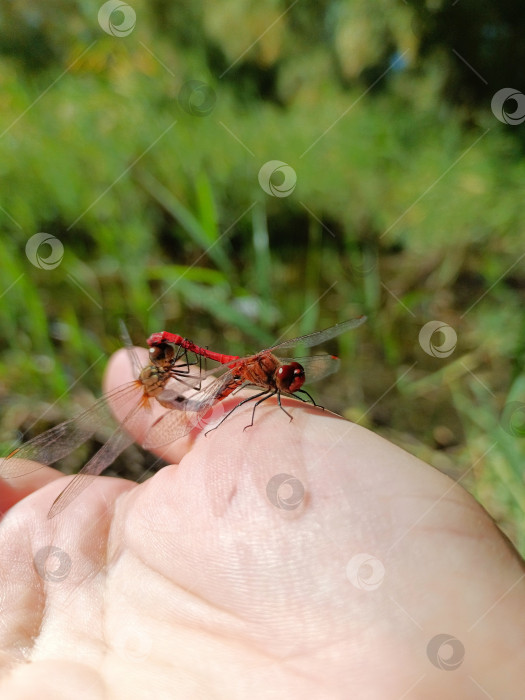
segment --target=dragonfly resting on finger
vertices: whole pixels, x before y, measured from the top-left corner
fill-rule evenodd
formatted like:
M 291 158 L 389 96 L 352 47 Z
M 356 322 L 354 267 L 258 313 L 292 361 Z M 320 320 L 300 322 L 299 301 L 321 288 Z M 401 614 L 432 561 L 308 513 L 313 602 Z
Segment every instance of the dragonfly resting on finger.
M 253 426 L 256 407 L 275 395 L 279 406 L 291 420 L 291 414 L 282 406 L 281 395 L 293 396 L 305 402 L 309 400 L 313 405 L 317 405 L 311 395 L 302 388 L 305 382 L 315 382 L 338 370 L 340 362 L 337 357 L 330 355 L 321 355 L 291 360 L 281 360 L 273 353 L 299 345 L 310 347 L 318 345 L 362 325 L 366 320 L 366 316 L 361 316 L 323 330 L 281 342 L 250 356 L 242 357 L 217 353 L 201 347 L 179 335 L 165 331 L 152 334 L 147 340 L 151 352 L 170 346 L 184 349 L 218 362 L 228 369 L 215 382 L 190 397 L 175 397 L 173 407 L 179 411 L 171 411 L 160 418 L 151 428 L 148 439 L 161 439 L 164 431 L 168 434 L 187 434 L 189 425 L 195 426 L 209 410 L 241 387 L 252 386 L 259 388 L 259 392 L 242 400 L 212 429 L 216 428 L 238 407 L 250 401 L 255 401 L 250 422 L 245 429 Z

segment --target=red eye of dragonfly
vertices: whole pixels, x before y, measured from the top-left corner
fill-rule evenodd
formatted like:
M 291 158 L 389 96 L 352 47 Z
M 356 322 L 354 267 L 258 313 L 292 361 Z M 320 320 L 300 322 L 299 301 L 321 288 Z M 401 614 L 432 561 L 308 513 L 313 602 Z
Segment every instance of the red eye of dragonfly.
M 297 362 L 293 362 L 288 364 L 282 365 L 278 368 L 276 375 L 276 383 L 279 389 L 286 392 L 293 393 L 300 390 L 305 381 L 305 372 L 303 366 Z

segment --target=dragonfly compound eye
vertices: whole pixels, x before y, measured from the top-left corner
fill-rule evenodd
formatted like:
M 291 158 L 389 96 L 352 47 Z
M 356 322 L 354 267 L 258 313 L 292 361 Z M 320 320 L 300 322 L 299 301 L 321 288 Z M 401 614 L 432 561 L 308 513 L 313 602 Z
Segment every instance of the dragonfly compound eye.
M 163 351 L 161 347 L 159 346 L 154 346 L 149 349 L 149 353 L 150 359 L 151 361 L 155 362 L 162 359 L 163 355 Z
M 277 371 L 277 381 L 279 389 L 285 391 L 292 393 L 300 389 L 304 383 L 305 379 L 305 375 L 304 368 L 297 362 L 293 362 L 285 365 L 281 365 Z
M 169 364 L 174 358 L 175 354 L 174 350 L 172 346 L 166 343 L 161 343 L 161 344 L 152 346 L 149 351 L 150 360 L 154 363 L 158 365 Z

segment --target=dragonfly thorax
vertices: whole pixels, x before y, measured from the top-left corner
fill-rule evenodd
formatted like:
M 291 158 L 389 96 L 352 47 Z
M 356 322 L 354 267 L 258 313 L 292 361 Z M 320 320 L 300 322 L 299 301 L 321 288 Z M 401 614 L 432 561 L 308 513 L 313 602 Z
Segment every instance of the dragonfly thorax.
M 152 397 L 158 396 L 164 389 L 170 377 L 169 372 L 160 367 L 153 365 L 151 365 L 144 368 L 139 375 L 139 381 L 142 385 L 145 395 Z

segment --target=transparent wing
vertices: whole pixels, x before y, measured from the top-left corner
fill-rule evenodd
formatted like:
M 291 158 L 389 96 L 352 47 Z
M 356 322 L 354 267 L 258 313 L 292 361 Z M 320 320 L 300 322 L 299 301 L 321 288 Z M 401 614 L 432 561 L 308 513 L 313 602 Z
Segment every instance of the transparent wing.
M 221 367 L 217 367 L 210 370 L 201 370 L 198 372 L 190 371 L 191 365 L 184 364 L 175 365 L 170 382 L 176 381 L 177 385 L 175 389 L 172 383 L 164 390 L 163 394 L 167 391 L 180 396 L 182 391 L 190 389 L 198 391 L 200 390 L 204 379 L 208 376 L 217 374 L 221 369 Z
M 124 319 L 119 319 L 119 326 L 121 338 L 124 347 L 126 348 L 130 361 L 135 376 L 139 376 L 143 366 L 140 361 L 137 353 L 134 347 L 127 328 L 123 320 Z
M 142 444 L 145 449 L 151 449 L 165 445 L 175 441 L 190 433 L 193 428 L 198 424 L 200 416 L 207 412 L 204 410 L 195 412 L 184 410 L 184 404 L 181 404 L 180 410 L 170 410 L 161 417 L 157 419 L 148 432 Z
M 51 519 L 61 512 L 99 475 L 116 459 L 121 452 L 133 442 L 133 438 L 120 425 L 114 432 L 109 439 L 85 465 L 81 470 L 55 500 L 52 505 L 47 517 Z M 135 410 L 140 410 L 139 405 Z
M 305 384 L 308 384 L 319 381 L 325 377 L 338 371 L 340 364 L 339 358 L 327 354 L 325 355 L 318 355 L 301 358 L 294 358 L 294 360 L 300 363 L 303 367 L 305 371 Z
M 46 465 L 50 465 L 69 454 L 92 436 L 100 425 L 104 425 L 108 419 L 108 401 L 112 406 L 128 404 L 133 401 L 139 402 L 143 390 L 137 382 L 130 382 L 99 399 L 88 409 L 78 416 L 48 430 L 29 441 L 9 454 L 0 464 L 0 476 L 5 479 L 15 478 L 36 471 L 40 466 L 28 465 L 26 460 Z
M 272 351 L 292 347 L 298 345 L 303 345 L 307 347 L 312 347 L 327 341 L 343 333 L 356 328 L 363 324 L 368 319 L 365 315 L 360 317 L 337 324 L 329 328 L 316 332 L 291 339 L 277 344 L 268 349 Z
M 52 518 L 63 510 L 90 484 L 92 480 L 108 467 L 116 458 L 133 440 L 127 431 L 140 433 L 145 421 L 151 424 L 152 416 L 149 410 L 155 401 L 144 394 L 144 386 L 140 380 L 136 380 L 115 389 L 102 397 L 89 408 L 78 416 L 62 423 L 34 438 L 14 451 L 6 458 L 0 461 L 0 478 L 11 479 L 28 474 L 41 468 L 42 464 L 50 465 L 69 454 L 93 436 L 98 428 L 106 424 L 110 416 L 119 416 L 121 424 L 108 440 L 88 462 L 58 497 L 53 504 L 47 517 Z M 182 386 L 192 389 L 200 388 L 201 375 L 192 375 L 188 363 L 174 365 L 172 379 L 178 382 L 178 390 Z M 183 399 L 177 389 L 173 388 L 169 392 L 170 401 L 175 405 Z M 183 436 L 184 431 L 179 430 L 177 437 Z M 137 367 L 141 367 L 137 360 Z
M 203 416 L 219 401 L 231 392 L 225 393 L 229 388 L 233 380 L 233 374 L 229 369 L 224 374 L 190 397 L 183 397 L 176 395 L 170 405 L 171 409 L 155 421 L 142 444 L 147 449 L 158 447 L 168 444 L 190 433 L 193 428 L 201 425 Z M 220 367 L 208 372 L 207 376 L 224 368 Z M 164 392 L 159 398 L 165 399 Z

